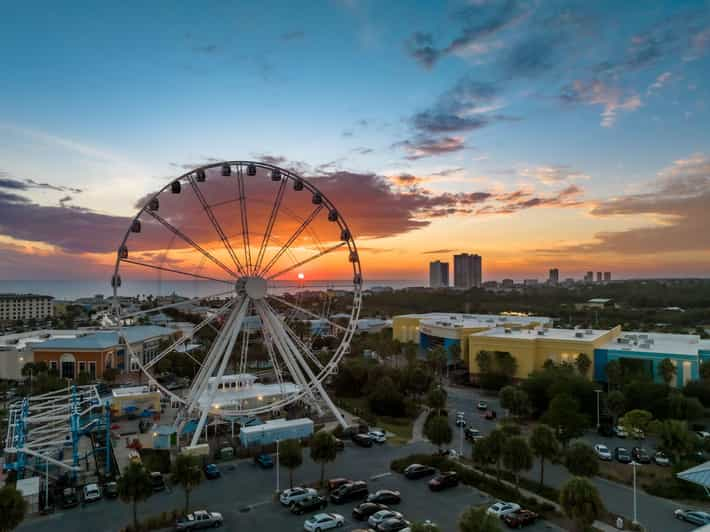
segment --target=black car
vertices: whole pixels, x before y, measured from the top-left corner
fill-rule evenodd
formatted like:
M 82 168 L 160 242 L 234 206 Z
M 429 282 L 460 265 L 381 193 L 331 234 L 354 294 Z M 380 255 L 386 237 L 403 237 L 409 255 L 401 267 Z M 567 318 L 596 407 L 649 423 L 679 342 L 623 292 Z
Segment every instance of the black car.
M 450 471 L 448 472 L 443 472 L 438 475 L 429 481 L 428 485 L 430 490 L 435 491 L 440 491 L 448 488 L 457 486 L 459 482 L 458 476 L 455 471 Z
M 63 490 L 62 495 L 62 505 L 61 503 L 62 508 L 69 508 L 74 507 L 79 505 L 79 499 L 77 494 L 76 489 L 69 487 Z
M 410 527 L 411 523 L 403 519 L 397 518 L 390 518 L 392 519 L 387 519 L 377 525 L 376 530 L 378 532 L 394 532 L 402 530 Z
M 621 463 L 625 463 L 626 464 L 631 463 L 632 459 L 631 454 L 626 448 L 621 447 L 617 447 L 614 452 L 616 460 Z
M 354 443 L 362 447 L 372 447 L 373 443 L 369 435 L 365 434 L 357 433 L 353 434 L 351 438 Z
M 162 473 L 158 472 L 151 472 L 150 474 L 153 491 L 163 491 L 166 487 L 165 482 L 163 478 Z
M 645 464 L 649 464 L 651 461 L 650 455 L 648 453 L 644 448 L 638 447 L 634 447 L 631 454 L 634 461 L 638 463 Z
M 327 501 L 325 497 L 315 495 L 307 497 L 296 502 L 290 506 L 291 512 L 295 514 L 300 515 L 304 513 L 326 508 L 327 504 Z
M 367 496 L 367 502 L 379 503 L 384 504 L 399 504 L 401 501 L 401 496 L 399 491 L 393 490 L 379 490 L 374 493 Z
M 388 505 L 370 502 L 364 502 L 353 508 L 352 513 L 353 518 L 362 521 L 368 519 L 372 515 L 377 512 L 383 510 L 387 510 L 389 509 Z
M 406 478 L 411 479 L 418 479 L 433 475 L 436 473 L 436 469 L 430 466 L 419 464 L 411 464 L 404 469 L 404 474 Z
M 367 483 L 363 481 L 356 481 L 342 486 L 330 494 L 330 499 L 332 503 L 340 504 L 355 500 L 361 500 L 368 496 L 368 490 Z
M 112 481 L 106 484 L 103 489 L 103 494 L 104 498 L 110 499 L 118 497 L 118 492 L 117 483 Z
M 464 429 L 464 436 L 467 441 L 474 441 L 482 437 L 479 430 L 471 427 L 468 427 Z

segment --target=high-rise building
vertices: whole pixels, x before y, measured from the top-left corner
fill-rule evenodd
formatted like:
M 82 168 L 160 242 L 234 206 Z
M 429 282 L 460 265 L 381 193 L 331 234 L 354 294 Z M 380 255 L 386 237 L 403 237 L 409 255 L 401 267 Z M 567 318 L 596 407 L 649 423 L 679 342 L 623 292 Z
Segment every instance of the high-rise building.
M 503 288 L 507 288 L 511 289 L 514 288 L 515 284 L 513 279 L 507 278 L 502 280 L 501 285 Z
M 438 260 L 436 261 L 430 262 L 429 269 L 429 284 L 431 288 L 440 288 L 449 286 L 449 264 Z
M 42 319 L 53 316 L 53 297 L 44 295 L 26 294 L 0 294 L 0 322 L 10 322 L 19 320 Z
M 454 284 L 455 288 L 468 289 L 473 287 L 480 288 L 482 284 L 482 256 L 475 254 L 464 253 L 454 256 Z
M 559 269 L 555 268 L 549 270 L 549 275 L 548 282 L 549 284 L 553 284 L 555 285 L 559 283 Z
M 602 272 L 597 272 L 597 282 L 602 282 L 603 277 L 602 276 Z
M 593 282 L 594 278 L 594 274 L 592 271 L 588 271 L 585 275 L 584 277 L 584 281 L 587 282 Z
M 611 280 L 611 272 L 604 272 L 604 281 L 606 282 L 610 282 Z

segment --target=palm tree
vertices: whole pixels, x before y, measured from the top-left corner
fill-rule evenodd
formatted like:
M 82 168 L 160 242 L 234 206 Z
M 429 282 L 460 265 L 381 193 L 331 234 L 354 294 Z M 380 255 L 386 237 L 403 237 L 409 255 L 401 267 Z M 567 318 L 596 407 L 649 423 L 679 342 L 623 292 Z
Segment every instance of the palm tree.
M 118 481 L 118 492 L 119 496 L 123 502 L 132 504 L 133 508 L 133 519 L 134 529 L 138 530 L 137 507 L 137 503 L 147 499 L 153 494 L 153 488 L 150 476 L 142 464 L 132 462 L 125 469 L 123 474 Z
M 337 447 L 335 438 L 332 433 L 322 430 L 315 434 L 311 442 L 310 449 L 310 455 L 312 460 L 321 464 L 320 484 L 323 485 L 324 480 L 325 464 L 334 461 L 337 455 Z
M 293 471 L 301 465 L 303 460 L 302 453 L 302 449 L 299 441 L 294 439 L 286 440 L 280 444 L 279 457 L 279 465 L 286 467 L 289 471 L 289 479 L 290 487 L 293 488 Z
M 424 429 L 424 433 L 429 440 L 441 450 L 442 444 L 447 444 L 451 442 L 453 434 L 451 427 L 446 416 L 435 416 L 426 423 Z
M 530 444 L 533 454 L 540 459 L 540 489 L 544 484 L 544 466 L 545 460 L 553 460 L 559 453 L 559 443 L 556 438 L 554 430 L 548 426 L 540 424 L 535 427 L 532 432 L 530 438 Z
M 577 530 L 584 530 L 588 527 L 606 511 L 597 490 L 588 480 L 578 477 L 574 477 L 565 484 L 560 492 L 559 501 L 562 508 L 566 516 L 570 518 L 575 523 Z
M 530 448 L 526 440 L 518 435 L 507 440 L 503 448 L 503 461 L 506 468 L 514 474 L 516 489 L 519 493 L 519 475 L 521 471 L 526 471 L 531 469 L 533 456 Z
M 14 530 L 24 519 L 27 508 L 27 504 L 20 492 L 11 485 L 7 484 L 0 491 L 0 515 L 3 517 L 0 520 L 0 532 L 8 532 Z
M 191 492 L 195 487 L 199 485 L 202 480 L 202 472 L 195 456 L 184 454 L 179 454 L 176 458 L 171 471 L 171 479 L 174 484 L 179 485 L 183 488 L 185 495 L 185 501 L 184 512 L 186 515 L 189 511 L 189 501 Z
M 494 516 L 488 514 L 485 507 L 475 507 L 471 506 L 461 516 L 459 520 L 459 532 L 501 532 L 500 520 Z

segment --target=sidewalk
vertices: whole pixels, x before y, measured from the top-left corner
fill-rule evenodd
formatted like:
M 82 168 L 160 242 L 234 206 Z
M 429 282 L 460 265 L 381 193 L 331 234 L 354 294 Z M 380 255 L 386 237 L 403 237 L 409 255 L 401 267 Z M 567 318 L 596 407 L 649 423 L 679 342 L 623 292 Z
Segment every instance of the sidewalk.
M 412 429 L 412 437 L 408 443 L 415 443 L 419 441 L 426 441 L 423 431 L 424 429 L 424 425 L 430 410 L 428 407 L 425 407 L 414 422 Z

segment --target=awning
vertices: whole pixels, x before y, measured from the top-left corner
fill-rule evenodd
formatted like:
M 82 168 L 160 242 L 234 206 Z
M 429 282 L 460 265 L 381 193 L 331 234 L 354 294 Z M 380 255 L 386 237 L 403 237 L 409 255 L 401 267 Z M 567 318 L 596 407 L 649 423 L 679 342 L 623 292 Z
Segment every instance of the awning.
M 681 472 L 677 473 L 677 478 L 696 484 L 703 487 L 708 495 L 710 496 L 710 461 L 704 463 Z

